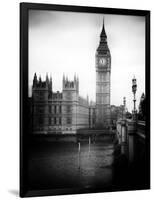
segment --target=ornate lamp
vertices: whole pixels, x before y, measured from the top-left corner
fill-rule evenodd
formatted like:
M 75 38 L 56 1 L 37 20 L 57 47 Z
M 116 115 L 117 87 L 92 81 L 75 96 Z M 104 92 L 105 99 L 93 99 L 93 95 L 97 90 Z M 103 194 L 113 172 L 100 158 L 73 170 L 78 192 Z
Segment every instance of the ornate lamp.
M 125 117 L 126 113 L 126 97 L 123 97 L 123 108 L 124 114 L 123 112 L 124 116 L 124 120 L 126 116 Z
M 135 120 L 136 115 L 135 117 L 136 113 L 136 96 L 135 96 L 137 89 L 137 85 L 135 75 L 134 78 L 132 80 L 132 91 L 134 95 L 134 99 L 133 100 L 134 104 L 134 108 L 133 112 L 134 118 Z

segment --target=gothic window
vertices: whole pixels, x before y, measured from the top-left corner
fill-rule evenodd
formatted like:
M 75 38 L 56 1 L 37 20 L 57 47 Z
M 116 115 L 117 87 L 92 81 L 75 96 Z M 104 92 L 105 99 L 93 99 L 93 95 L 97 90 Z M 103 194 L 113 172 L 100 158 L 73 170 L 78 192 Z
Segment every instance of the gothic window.
M 41 114 L 44 113 L 44 107 L 43 106 L 39 106 L 38 108 L 38 112 Z
M 56 126 L 56 116 L 54 119 L 54 123 Z
M 52 113 L 52 108 L 50 104 L 49 107 L 49 113 Z
M 51 122 L 53 126 L 54 123 L 54 118 L 51 118 Z
M 38 98 L 39 100 L 43 100 L 43 92 L 41 90 L 38 94 Z
M 71 124 L 72 121 L 71 118 L 67 118 L 67 124 Z
M 72 96 L 71 92 L 67 92 L 67 98 L 66 96 L 67 100 L 71 100 Z
M 59 118 L 59 123 L 61 126 L 61 118 Z
M 70 113 L 71 111 L 71 106 L 69 104 L 67 107 L 67 113 Z
M 49 117 L 49 124 L 50 126 L 52 122 L 51 121 L 51 117 Z
M 59 107 L 59 113 L 61 113 L 61 104 Z
M 54 108 L 54 112 L 56 115 L 56 112 L 57 108 L 55 104 Z

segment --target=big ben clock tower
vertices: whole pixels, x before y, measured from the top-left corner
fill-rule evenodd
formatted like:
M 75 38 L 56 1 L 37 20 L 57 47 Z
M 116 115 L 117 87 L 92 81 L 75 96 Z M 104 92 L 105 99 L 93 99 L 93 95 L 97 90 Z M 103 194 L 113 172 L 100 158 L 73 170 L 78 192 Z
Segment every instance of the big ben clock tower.
M 102 31 L 100 35 L 100 42 L 98 47 L 96 51 L 96 128 L 100 129 L 104 129 L 109 128 L 110 124 L 110 83 L 111 63 L 111 58 L 110 51 L 108 47 L 107 40 L 107 36 L 105 30 L 104 23 L 104 19 L 103 21 L 103 26 Z

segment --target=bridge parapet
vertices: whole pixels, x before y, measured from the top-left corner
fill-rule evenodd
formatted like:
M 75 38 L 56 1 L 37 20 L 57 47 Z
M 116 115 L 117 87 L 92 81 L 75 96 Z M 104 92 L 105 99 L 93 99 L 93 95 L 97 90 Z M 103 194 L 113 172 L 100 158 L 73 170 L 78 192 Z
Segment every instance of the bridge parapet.
M 145 121 L 138 121 L 137 124 L 137 134 L 141 137 L 145 139 L 146 138 L 145 127 L 146 126 Z
M 129 120 L 128 119 L 124 120 L 120 119 L 122 120 L 117 121 L 117 135 L 119 143 L 121 147 L 121 153 L 126 155 L 128 158 L 130 163 L 132 163 L 134 160 L 136 144 L 138 143 L 137 140 L 139 141 L 139 137 L 141 139 L 145 139 L 146 135 L 145 134 L 145 122 L 141 121 Z
M 122 120 L 117 121 L 117 128 L 118 138 L 121 134 L 122 137 L 123 132 L 126 132 L 126 134 L 131 135 L 137 134 L 142 137 L 145 137 L 145 121 L 137 121 L 128 119 L 124 120 L 120 119 Z
M 126 124 L 127 128 L 127 131 L 129 135 L 134 134 L 136 133 L 137 127 L 137 122 L 134 120 L 127 120 Z
M 118 121 L 117 122 L 117 135 L 119 143 L 119 144 L 124 143 L 128 142 L 127 141 L 127 131 L 126 127 L 127 129 L 126 124 L 126 120 L 120 120 Z

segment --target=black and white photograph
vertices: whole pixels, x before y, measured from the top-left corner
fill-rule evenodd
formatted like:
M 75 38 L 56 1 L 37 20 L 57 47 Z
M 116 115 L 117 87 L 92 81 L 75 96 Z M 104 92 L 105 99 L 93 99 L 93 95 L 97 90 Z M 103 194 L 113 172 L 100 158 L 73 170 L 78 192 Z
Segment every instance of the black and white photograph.
M 45 9 L 28 9 L 28 58 L 27 62 L 28 76 L 27 86 L 28 90 L 27 107 L 27 134 L 24 133 L 23 138 L 24 153 L 23 162 L 26 167 L 25 177 L 27 191 L 36 191 L 51 190 L 53 195 L 65 194 L 141 190 L 150 188 L 149 148 L 150 142 L 150 128 L 147 127 L 149 116 L 147 103 L 150 95 L 146 84 L 148 76 L 147 72 L 146 43 L 147 36 L 146 29 L 146 19 L 145 15 L 139 14 L 112 14 L 105 12 L 97 13 L 68 11 Z

